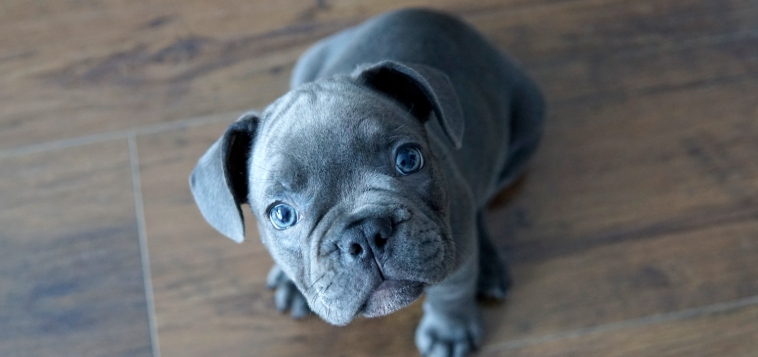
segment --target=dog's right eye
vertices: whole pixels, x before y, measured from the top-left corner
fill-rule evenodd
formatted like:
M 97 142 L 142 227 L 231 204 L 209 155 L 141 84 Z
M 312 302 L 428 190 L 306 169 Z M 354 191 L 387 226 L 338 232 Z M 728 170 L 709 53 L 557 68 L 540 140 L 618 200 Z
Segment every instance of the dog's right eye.
M 281 203 L 272 207 L 269 212 L 269 217 L 272 224 L 276 229 L 281 230 L 287 229 L 297 223 L 297 211 L 292 207 L 286 204 Z
M 413 146 L 403 146 L 396 152 L 395 164 L 397 171 L 404 175 L 408 175 L 418 171 L 423 167 L 423 157 L 419 149 Z

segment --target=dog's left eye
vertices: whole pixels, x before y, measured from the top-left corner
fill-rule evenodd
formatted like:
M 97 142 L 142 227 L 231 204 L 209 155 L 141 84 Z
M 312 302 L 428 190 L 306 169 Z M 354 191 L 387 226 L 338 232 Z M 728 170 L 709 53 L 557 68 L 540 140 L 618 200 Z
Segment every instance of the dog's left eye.
M 281 203 L 274 206 L 270 209 L 269 216 L 271 222 L 274 227 L 279 230 L 283 230 L 288 228 L 292 226 L 297 223 L 297 211 L 292 207 L 286 204 Z
M 418 171 L 423 167 L 423 157 L 421 153 L 417 148 L 410 146 L 406 146 L 401 148 L 397 151 L 395 162 L 396 169 L 403 175 L 408 175 Z

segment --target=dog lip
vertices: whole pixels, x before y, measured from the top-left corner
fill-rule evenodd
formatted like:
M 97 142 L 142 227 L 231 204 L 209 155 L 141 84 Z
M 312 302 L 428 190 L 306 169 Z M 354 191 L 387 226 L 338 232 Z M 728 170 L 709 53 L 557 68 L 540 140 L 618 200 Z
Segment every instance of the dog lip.
M 383 280 L 369 295 L 362 307 L 359 311 L 366 317 L 376 317 L 386 315 L 407 306 L 420 297 L 426 284 L 420 282 L 407 280 Z

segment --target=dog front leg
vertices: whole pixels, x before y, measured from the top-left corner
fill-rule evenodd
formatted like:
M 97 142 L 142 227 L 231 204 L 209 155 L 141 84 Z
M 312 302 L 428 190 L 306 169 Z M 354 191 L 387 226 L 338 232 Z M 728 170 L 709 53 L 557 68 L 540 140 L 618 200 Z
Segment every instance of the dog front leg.
M 428 288 L 426 292 L 427 296 L 423 305 L 424 315 L 416 332 L 415 338 L 416 344 L 423 356 L 432 357 L 462 357 L 479 347 L 482 341 L 483 335 L 479 311 L 476 302 L 478 266 L 478 250 L 475 243 L 472 247 L 466 247 L 469 254 L 464 264 L 446 280 L 439 284 Z
M 269 272 L 267 279 L 267 287 L 270 289 L 275 289 L 275 304 L 278 310 L 283 313 L 289 310 L 293 319 L 299 319 L 309 315 L 311 311 L 304 296 L 298 289 L 293 282 L 278 265 L 274 265 Z

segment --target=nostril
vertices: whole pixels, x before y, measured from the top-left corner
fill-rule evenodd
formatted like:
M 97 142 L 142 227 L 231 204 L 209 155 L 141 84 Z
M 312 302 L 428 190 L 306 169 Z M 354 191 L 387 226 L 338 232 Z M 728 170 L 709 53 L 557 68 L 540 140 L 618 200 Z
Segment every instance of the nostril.
M 356 243 L 352 243 L 351 245 L 350 243 L 349 249 L 348 251 L 350 255 L 356 256 L 360 255 L 363 251 L 363 249 L 360 244 Z
M 382 247 L 387 244 L 388 239 L 384 237 L 380 234 L 376 234 L 374 238 L 374 241 L 377 247 L 381 248 Z
M 369 240 L 370 246 L 375 249 L 385 247 L 387 244 L 389 239 L 393 234 L 394 227 L 390 219 L 383 218 L 375 218 L 364 221 L 363 225 L 363 231 L 367 240 Z

